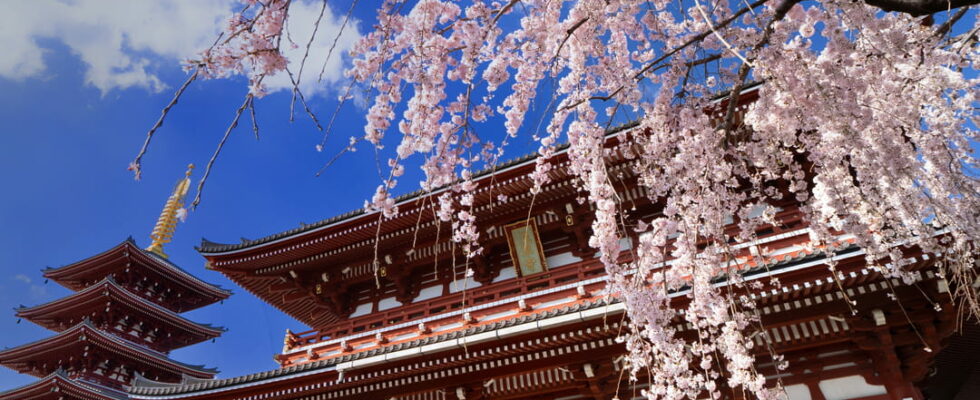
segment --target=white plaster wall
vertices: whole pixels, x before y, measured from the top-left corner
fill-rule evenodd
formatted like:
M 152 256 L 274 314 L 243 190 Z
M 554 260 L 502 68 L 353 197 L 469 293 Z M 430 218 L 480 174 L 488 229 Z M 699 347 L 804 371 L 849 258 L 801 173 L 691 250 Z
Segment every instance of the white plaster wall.
M 380 300 L 378 306 L 378 311 L 382 311 L 390 309 L 397 307 L 402 304 L 394 298 L 396 297 L 388 297 Z
M 828 400 L 846 400 L 883 394 L 887 393 L 885 387 L 880 385 L 869 385 L 860 375 L 853 375 L 853 376 L 824 380 L 818 384 L 824 396 Z
M 495 283 L 510 279 L 516 278 L 517 277 L 516 273 L 516 269 L 512 266 L 510 267 L 502 268 L 498 276 L 493 279 L 492 283 Z
M 373 303 L 365 303 L 357 306 L 354 311 L 349 318 L 351 318 L 366 315 L 370 313 L 372 309 Z
M 582 259 L 571 254 L 571 252 L 565 252 L 546 258 L 547 268 L 556 268 L 578 262 L 582 261 Z M 508 268 L 513 272 L 514 268 Z M 503 269 L 500 274 L 503 275 Z
M 481 285 L 472 278 L 467 278 L 463 279 L 457 279 L 449 283 L 449 293 L 456 293 L 462 291 L 466 289 L 472 289 Z
M 791 385 L 784 387 L 785 393 L 781 398 L 788 400 L 812 400 L 812 398 L 808 387 L 804 384 L 799 384 L 795 385 Z
M 443 288 L 441 284 L 436 286 L 431 286 L 420 289 L 419 295 L 412 301 L 415 302 L 422 301 L 438 297 L 442 294 Z

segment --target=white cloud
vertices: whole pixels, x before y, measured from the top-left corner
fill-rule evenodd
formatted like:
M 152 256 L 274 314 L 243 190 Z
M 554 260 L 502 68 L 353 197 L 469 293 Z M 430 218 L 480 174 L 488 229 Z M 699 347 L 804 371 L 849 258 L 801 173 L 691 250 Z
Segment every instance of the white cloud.
M 85 63 L 85 83 L 97 88 L 104 94 L 115 89 L 138 87 L 157 92 L 167 87 L 154 73 L 154 69 L 193 56 L 211 44 L 227 17 L 241 4 L 227 0 L 183 0 L 161 1 L 105 0 L 33 0 L 8 3 L 0 17 L 0 42 L 5 43 L 4 54 L 0 59 L 0 77 L 17 80 L 43 78 L 51 73 L 44 57 L 46 40 L 60 42 Z M 291 8 L 292 17 L 291 34 L 302 48 L 290 50 L 290 58 L 299 50 L 299 57 L 312 29 L 311 23 L 319 12 L 319 4 L 296 1 Z M 325 53 L 343 20 L 333 17 L 328 6 L 306 70 L 316 69 L 318 75 Z M 349 24 L 334 53 L 346 51 L 357 36 L 356 25 Z M 340 54 L 336 54 L 325 74 L 325 80 L 332 81 L 339 78 L 342 66 Z M 288 85 L 288 77 L 275 77 L 267 82 L 272 90 Z M 307 71 L 303 78 L 315 84 L 315 76 Z
M 337 37 L 346 14 L 337 14 L 328 6 L 324 12 L 307 58 L 300 82 L 300 88 L 304 95 L 308 97 L 318 93 L 322 93 L 329 83 L 337 82 L 343 78 L 343 61 L 354 44 L 360 37 L 358 21 L 353 19 L 347 23 L 341 36 Z M 294 74 L 298 74 L 306 47 L 312 35 L 322 4 L 318 1 L 294 1 L 290 7 L 290 14 L 287 26 L 289 37 L 294 42 L 295 48 L 284 40 L 282 45 L 289 60 L 289 68 Z M 269 92 L 280 90 L 291 90 L 293 86 L 287 73 L 281 73 L 268 78 L 264 81 Z M 322 83 L 319 78 L 326 60 L 327 63 Z M 337 43 L 327 62 L 327 56 L 336 38 Z
M 32 279 L 26 275 L 22 274 L 15 274 L 11 279 L 21 282 L 28 285 L 28 289 L 32 299 L 36 300 L 45 298 L 47 295 L 47 291 L 44 285 L 32 284 Z

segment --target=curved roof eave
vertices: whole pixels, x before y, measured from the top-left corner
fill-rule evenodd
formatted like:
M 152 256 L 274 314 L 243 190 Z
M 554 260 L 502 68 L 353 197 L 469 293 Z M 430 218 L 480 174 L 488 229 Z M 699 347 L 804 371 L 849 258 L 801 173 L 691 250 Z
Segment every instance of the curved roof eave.
M 202 365 L 193 365 L 174 360 L 164 354 L 125 339 L 108 334 L 94 326 L 88 318 L 72 327 L 57 334 L 18 346 L 0 351 L 0 360 L 6 355 L 11 354 L 21 353 L 29 348 L 46 344 L 51 343 L 71 335 L 83 329 L 94 334 L 99 337 L 130 351 L 142 354 L 159 361 L 173 365 L 179 369 L 203 375 L 211 374 L 212 375 L 219 373 L 218 369 L 211 368 L 207 368 Z
M 195 327 L 204 331 L 217 337 L 222 333 L 227 331 L 227 328 L 213 326 L 209 324 L 200 323 L 190 320 L 171 310 L 136 295 L 120 285 L 111 277 L 106 277 L 101 281 L 77 292 L 73 293 L 68 296 L 57 299 L 31 307 L 20 307 L 16 309 L 16 316 L 30 320 L 29 313 L 65 303 L 73 303 L 77 300 L 93 292 L 99 291 L 102 287 L 107 285 L 118 293 L 136 302 L 157 312 L 165 318 L 171 318 L 188 327 Z
M 175 276 L 179 276 L 190 283 L 189 288 L 196 288 L 198 292 L 223 300 L 228 298 L 232 292 L 217 285 L 203 281 L 187 271 L 168 260 L 146 251 L 136 245 L 135 241 L 130 235 L 127 239 L 105 251 L 78 261 L 56 268 L 47 268 L 42 271 L 44 277 L 57 281 L 65 278 L 64 274 L 68 274 L 81 267 L 91 261 L 111 254 L 126 248 L 133 250 L 157 265 L 173 272 Z M 180 281 L 179 277 L 176 281 Z
M 355 219 L 375 215 L 378 211 L 369 211 L 362 208 L 309 224 L 305 224 L 300 227 L 257 239 L 251 240 L 244 240 L 236 244 L 224 244 L 203 239 L 201 245 L 196 247 L 199 253 L 206 256 L 228 255 L 268 245 L 300 235 L 324 230 L 342 223 L 351 221 Z M 517 168 L 532 165 L 539 155 L 535 152 L 516 158 L 495 166 L 485 168 L 472 175 L 478 180 L 489 176 L 494 173 L 498 173 Z M 396 205 L 400 206 L 426 195 L 434 195 L 450 189 L 447 186 L 427 193 L 423 190 L 418 190 L 399 196 L 395 198 Z M 638 121 L 632 121 L 607 130 L 606 135 L 612 137 L 639 125 Z M 567 143 L 556 147 L 555 156 L 565 153 L 568 147 Z

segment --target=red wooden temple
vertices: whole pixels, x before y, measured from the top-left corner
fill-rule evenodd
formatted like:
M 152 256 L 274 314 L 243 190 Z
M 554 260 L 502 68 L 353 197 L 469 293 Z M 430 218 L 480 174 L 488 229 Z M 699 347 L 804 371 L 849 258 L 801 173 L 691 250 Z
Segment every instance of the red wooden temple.
M 41 305 L 16 309 L 16 315 L 55 332 L 54 336 L 0 351 L 0 365 L 41 378 L 30 385 L 0 393 L 1 399 L 73 399 L 102 400 L 128 398 L 127 389 L 141 381 L 178 384 L 212 379 L 218 371 L 173 360 L 168 355 L 172 350 L 218 337 L 224 329 L 190 321 L 179 314 L 226 299 L 230 293 L 215 286 L 201 281 L 169 262 L 162 250 L 162 244 L 168 241 L 173 232 L 176 215 L 189 184 L 189 178 L 185 176 L 169 199 L 154 232 L 152 245 L 146 250 L 139 248 L 131 238 L 102 253 L 63 267 L 45 270 L 43 276 L 75 292 L 70 295 Z
M 125 397 L 142 400 L 275 400 L 378 399 L 415 400 L 532 399 L 635 399 L 649 383 L 643 377 L 632 383 L 624 372 L 624 346 L 615 340 L 624 327 L 624 308 L 615 295 L 605 297 L 606 272 L 587 243 L 592 211 L 576 201 L 580 195 L 565 168 L 567 156 L 561 151 L 552 160 L 552 181 L 534 197 L 530 193 L 534 156 L 524 157 L 478 175 L 475 205 L 485 255 L 467 261 L 449 239 L 449 227 L 433 218 L 436 193 L 415 193 L 398 198 L 398 215 L 382 220 L 376 212 L 356 211 L 263 238 L 230 245 L 204 241 L 199 248 L 208 265 L 266 302 L 313 328 L 303 332 L 286 332 L 282 352 L 274 356 L 281 368 L 244 376 L 163 385 L 143 380 L 128 385 Z M 810 232 L 794 202 L 773 203 L 779 210 L 775 224 L 760 229 L 754 242 L 733 244 L 743 278 L 762 285 L 748 294 L 758 302 L 764 328 L 751 335 L 759 349 L 771 347 L 790 362 L 789 370 L 777 372 L 766 351 L 758 352 L 759 368 L 784 387 L 789 400 L 829 400 L 974 399 L 980 391 L 980 335 L 974 324 L 962 322 L 949 294 L 952 289 L 936 272 L 937 257 L 908 247 L 902 250 L 922 279 L 913 285 L 885 278 L 865 262 L 864 252 L 845 234 L 834 249 L 808 247 Z M 628 218 L 650 220 L 663 206 L 650 200 L 629 169 L 630 126 L 610 132 L 608 164 Z M 171 332 L 186 332 L 167 343 L 189 343 L 204 336 L 205 328 L 171 321 Z M 82 391 L 56 371 L 46 382 L 72 398 Z M 635 237 L 624 238 L 620 260 L 629 263 Z M 688 301 L 683 290 L 673 294 L 678 308 Z M 836 260 L 836 280 L 826 266 Z M 41 389 L 27 387 L 24 398 Z M 161 371 L 157 378 L 178 378 Z M 750 102 L 754 91 L 741 97 Z M 728 398 L 746 398 L 734 392 Z M 118 284 L 102 281 L 107 288 Z

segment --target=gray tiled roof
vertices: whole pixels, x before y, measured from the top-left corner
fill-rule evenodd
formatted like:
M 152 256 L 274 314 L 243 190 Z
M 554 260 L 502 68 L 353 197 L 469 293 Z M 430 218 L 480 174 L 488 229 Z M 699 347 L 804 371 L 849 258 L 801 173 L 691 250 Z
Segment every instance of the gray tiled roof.
M 233 378 L 209 380 L 189 385 L 160 386 L 156 385 L 130 387 L 130 393 L 139 395 L 162 396 L 214 389 L 245 383 L 297 374 L 303 372 L 330 367 L 339 364 L 360 359 L 455 339 L 526 323 L 590 309 L 619 302 L 616 298 L 609 302 L 601 300 L 589 301 L 543 312 L 472 327 L 465 329 L 406 342 L 362 352 L 287 367 Z

